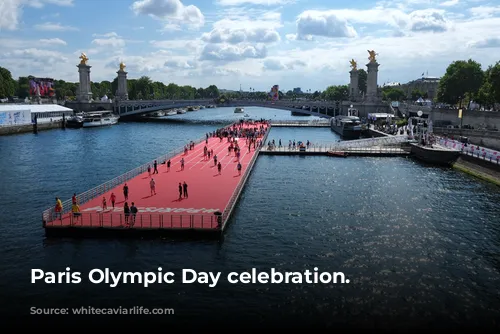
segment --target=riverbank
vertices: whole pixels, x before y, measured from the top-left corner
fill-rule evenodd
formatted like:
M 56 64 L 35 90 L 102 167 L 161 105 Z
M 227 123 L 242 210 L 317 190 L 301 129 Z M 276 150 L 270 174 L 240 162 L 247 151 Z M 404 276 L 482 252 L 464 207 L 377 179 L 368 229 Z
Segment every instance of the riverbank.
M 23 124 L 25 125 L 5 126 L 1 126 L 0 129 L 0 136 L 17 134 L 33 132 L 33 124 Z M 55 122 L 43 123 L 39 123 L 38 126 L 38 131 L 50 130 L 52 129 L 61 128 L 62 126 L 62 121 L 53 121 Z
M 453 168 L 461 171 L 478 178 L 483 180 L 494 184 L 500 187 L 500 165 L 496 165 L 489 162 L 484 161 L 465 155 L 461 155 L 459 159 L 453 164 Z

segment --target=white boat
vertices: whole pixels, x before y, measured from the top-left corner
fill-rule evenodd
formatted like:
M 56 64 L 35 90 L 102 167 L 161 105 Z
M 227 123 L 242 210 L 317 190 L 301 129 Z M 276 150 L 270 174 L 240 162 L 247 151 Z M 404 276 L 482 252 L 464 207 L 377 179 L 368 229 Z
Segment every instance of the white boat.
M 175 110 L 171 110 L 167 111 L 165 115 L 168 116 L 172 116 L 177 114 L 177 111 Z
M 112 125 L 118 123 L 119 118 L 120 117 L 110 112 L 105 112 L 101 113 L 88 113 L 83 116 L 83 126 L 84 128 L 89 127 L 94 127 Z
M 185 114 L 186 112 L 186 110 L 182 109 L 178 109 L 176 110 L 177 114 Z
M 244 113 L 244 108 L 242 107 L 236 107 L 234 111 L 234 113 Z

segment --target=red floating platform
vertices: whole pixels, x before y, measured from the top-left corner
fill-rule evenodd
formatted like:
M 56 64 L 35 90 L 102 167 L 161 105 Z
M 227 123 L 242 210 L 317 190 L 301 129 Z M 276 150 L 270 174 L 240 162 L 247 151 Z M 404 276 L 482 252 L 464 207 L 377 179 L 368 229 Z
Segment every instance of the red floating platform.
M 237 170 L 238 160 L 234 151 L 229 154 L 227 138 L 209 137 L 207 145 L 205 139 L 195 144 L 194 149 L 170 157 L 171 165 L 168 171 L 166 162 L 169 157 L 158 159 L 158 174 L 153 174 L 154 169 L 151 163 L 151 176 L 144 165 L 119 177 L 118 181 L 114 180 L 77 196 L 77 202 L 82 201 L 79 205 L 81 215 L 74 215 L 71 210 L 71 200 L 63 202 L 63 215 L 56 214 L 54 208 L 46 210 L 43 214 L 44 226 L 45 230 L 58 229 L 120 229 L 149 230 L 153 229 L 218 231 L 223 230 L 258 154 L 259 146 L 248 148 L 245 138 L 239 138 L 241 173 Z M 265 133 L 259 137 L 257 141 L 265 141 L 270 128 L 267 123 L 245 122 L 242 126 L 247 129 L 263 126 Z M 212 157 L 208 159 L 203 156 L 205 146 L 215 154 L 222 166 L 220 175 Z M 130 207 L 133 202 L 138 211 L 136 215 L 123 213 L 125 201 Z M 179 183 L 188 185 L 188 197 L 179 197 Z M 125 199 L 123 189 L 125 182 L 129 188 L 128 199 Z M 151 190 L 151 179 L 155 180 L 155 194 Z M 111 202 L 112 193 L 116 197 L 114 209 Z M 181 169 L 181 159 L 184 159 L 184 170 Z M 103 198 L 106 198 L 106 207 L 103 207 Z

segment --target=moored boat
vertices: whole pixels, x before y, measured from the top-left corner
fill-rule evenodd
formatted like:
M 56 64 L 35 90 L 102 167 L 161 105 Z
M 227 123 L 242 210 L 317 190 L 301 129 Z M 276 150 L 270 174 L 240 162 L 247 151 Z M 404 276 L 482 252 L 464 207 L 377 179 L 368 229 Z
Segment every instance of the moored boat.
M 89 113 L 84 115 L 83 118 L 83 127 L 85 128 L 90 127 L 94 127 L 112 125 L 118 123 L 119 118 L 120 117 L 110 112 L 105 112 L 101 113 Z
M 344 157 L 344 158 L 348 156 L 348 153 L 343 151 L 328 151 L 327 154 L 328 156 L 335 157 Z
M 69 128 L 81 128 L 83 127 L 84 119 L 82 116 L 73 116 L 69 118 L 68 118 L 66 122 L 66 127 Z
M 243 113 L 245 112 L 243 107 L 237 107 L 234 109 L 234 113 Z

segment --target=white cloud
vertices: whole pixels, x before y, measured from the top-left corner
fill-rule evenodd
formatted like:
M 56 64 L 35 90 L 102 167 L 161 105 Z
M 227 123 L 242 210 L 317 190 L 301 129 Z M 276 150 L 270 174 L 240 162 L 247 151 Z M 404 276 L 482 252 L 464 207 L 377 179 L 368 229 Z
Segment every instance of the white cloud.
M 353 27 L 344 19 L 331 12 L 314 11 L 306 11 L 299 15 L 296 22 L 297 28 L 297 32 L 296 39 L 303 40 L 310 40 L 312 36 L 318 36 L 336 38 L 352 38 L 357 36 L 357 33 Z
M 292 3 L 296 1 L 294 0 L 216 0 L 216 4 L 222 6 L 231 6 L 252 5 L 262 5 L 271 6 L 282 5 Z
M 202 26 L 204 23 L 204 16 L 198 7 L 191 5 L 186 6 L 179 0 L 139 0 L 141 1 L 136 1 L 132 4 L 131 8 L 137 16 L 140 14 L 146 15 L 175 24 L 186 24 L 196 26 Z
M 491 38 L 487 38 L 474 41 L 469 43 L 468 46 L 474 48 L 483 48 L 481 49 L 488 48 L 499 48 L 500 50 L 500 37 L 489 37 Z
M 41 41 L 39 42 L 45 45 L 67 45 L 66 41 L 63 40 L 59 38 L 53 38 L 49 39 L 42 39 L 38 40 Z
M 430 9 L 428 10 L 420 10 L 412 12 L 409 16 L 410 20 L 409 29 L 414 32 L 442 32 L 448 30 L 448 23 L 444 17 L 443 12 L 436 10 Z
M 449 0 L 444 2 L 443 2 L 439 5 L 445 7 L 450 7 L 458 5 L 461 2 L 458 0 Z
M 500 14 L 500 6 L 477 6 L 479 7 L 474 7 L 469 9 L 470 12 L 474 17 L 479 18 L 486 18 L 493 17 L 496 15 Z
M 17 28 L 21 14 L 22 14 L 20 6 L 21 4 L 21 0 L 2 0 L 0 3 L 0 30 L 5 29 L 9 30 L 13 30 Z
M 79 29 L 78 28 L 70 26 L 66 26 L 59 24 L 61 23 L 56 23 L 46 22 L 46 23 L 34 25 L 36 30 L 47 31 L 76 31 Z
M 265 46 L 257 45 L 258 46 L 246 45 L 240 46 L 225 44 L 207 44 L 203 49 L 199 60 L 221 61 L 228 62 L 232 62 L 241 60 L 247 58 L 257 58 L 259 59 L 267 57 L 267 50 Z
M 267 58 L 263 63 L 263 69 L 266 70 L 274 71 L 289 70 L 294 70 L 298 68 L 305 67 L 307 66 L 307 63 L 301 60 L 296 60 L 285 62 L 284 63 L 281 59 L 271 58 Z
M 204 41 L 208 43 L 222 43 L 237 44 L 245 42 L 250 43 L 272 43 L 280 41 L 280 35 L 276 30 L 267 28 L 261 28 L 257 27 L 250 29 L 215 29 L 208 33 L 203 34 L 201 38 Z
M 49 64 L 56 64 L 62 62 L 67 62 L 68 58 L 61 53 L 60 52 L 40 49 L 32 48 L 22 49 L 14 50 L 10 52 L 4 54 L 3 57 L 7 58 L 28 59 L 35 59 L 42 62 Z

